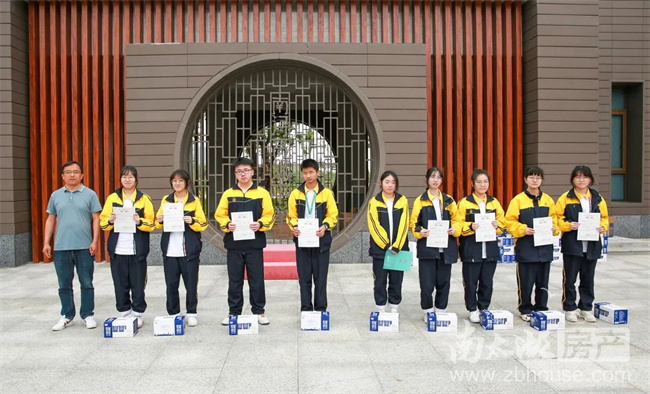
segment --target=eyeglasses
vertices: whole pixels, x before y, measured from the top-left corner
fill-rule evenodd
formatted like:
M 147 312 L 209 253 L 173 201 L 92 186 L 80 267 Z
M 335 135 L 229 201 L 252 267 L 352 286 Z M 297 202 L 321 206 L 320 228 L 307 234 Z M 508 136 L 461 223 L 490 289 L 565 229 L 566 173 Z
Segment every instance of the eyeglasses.
M 235 174 L 238 175 L 243 175 L 248 173 L 254 170 L 250 168 L 246 168 L 248 169 L 242 169 L 235 171 Z
M 63 172 L 64 175 L 72 175 L 72 174 L 76 175 L 80 175 L 81 173 L 81 171 L 77 170 L 68 170 Z
M 121 179 L 127 181 L 131 181 L 135 180 L 135 177 L 131 176 L 122 176 Z

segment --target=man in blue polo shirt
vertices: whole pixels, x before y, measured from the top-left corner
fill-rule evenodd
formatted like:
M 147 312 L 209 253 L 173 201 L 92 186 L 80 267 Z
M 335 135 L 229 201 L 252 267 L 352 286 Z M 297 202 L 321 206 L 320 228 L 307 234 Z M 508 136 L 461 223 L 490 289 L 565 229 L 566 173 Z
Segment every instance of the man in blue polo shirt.
M 45 224 L 43 252 L 48 258 L 52 258 L 52 249 L 50 243 L 56 223 L 56 235 L 54 243 L 54 264 L 58 279 L 59 287 L 58 292 L 62 307 L 60 320 L 51 328 L 55 331 L 59 331 L 70 325 L 76 313 L 73 290 L 74 267 L 76 267 L 81 289 L 81 304 L 80 315 L 88 329 L 94 328 L 98 325 L 94 319 L 94 290 L 93 283 L 94 261 L 93 257 L 99 245 L 99 213 L 102 207 L 95 192 L 82 184 L 83 170 L 81 164 L 75 161 L 71 161 L 64 164 L 61 169 L 64 186 L 52 193 L 47 208 L 48 217 Z

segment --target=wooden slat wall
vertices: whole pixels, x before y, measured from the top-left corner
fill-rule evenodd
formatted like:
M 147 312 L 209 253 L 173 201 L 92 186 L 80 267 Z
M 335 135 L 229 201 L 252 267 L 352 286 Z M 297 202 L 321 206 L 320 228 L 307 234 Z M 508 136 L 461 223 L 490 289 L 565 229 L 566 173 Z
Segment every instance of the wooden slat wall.
M 487 169 L 493 176 L 493 193 L 505 205 L 522 187 L 522 156 L 521 3 L 514 0 L 501 0 L 481 2 L 411 0 L 166 0 L 92 1 L 81 0 L 59 2 L 29 1 L 31 122 L 32 236 L 33 261 L 41 261 L 42 228 L 46 217 L 45 206 L 50 193 L 61 185 L 58 168 L 62 162 L 75 158 L 85 164 L 85 183 L 96 191 L 102 201 L 117 184 L 119 168 L 125 163 L 124 50 L 127 43 L 213 42 L 259 42 L 426 43 L 430 57 L 428 64 L 428 126 L 428 163 L 444 167 L 447 173 L 445 189 L 458 199 L 469 191 L 469 177 L 474 167 Z M 106 257 L 101 252 L 96 258 L 100 262 Z

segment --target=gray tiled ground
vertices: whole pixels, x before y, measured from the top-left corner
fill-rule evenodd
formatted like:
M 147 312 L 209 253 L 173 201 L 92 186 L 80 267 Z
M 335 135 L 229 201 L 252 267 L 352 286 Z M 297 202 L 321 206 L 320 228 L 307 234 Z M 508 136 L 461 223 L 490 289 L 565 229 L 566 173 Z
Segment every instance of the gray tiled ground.
M 153 337 L 151 319 L 165 312 L 164 279 L 161 266 L 150 266 L 147 293 L 148 309 L 144 328 L 132 339 L 103 339 L 101 329 L 87 330 L 77 318 L 75 324 L 61 332 L 50 331 L 59 314 L 56 276 L 52 265 L 36 264 L 0 269 L 0 391 L 5 392 L 252 392 L 486 392 L 523 392 L 599 391 L 650 392 L 650 341 L 647 334 L 650 317 L 645 313 L 650 296 L 649 254 L 610 255 L 608 262 L 597 266 L 597 300 L 607 300 L 630 308 L 630 325 L 614 327 L 603 322 L 570 324 L 566 331 L 537 333 L 517 318 L 513 331 L 486 332 L 466 321 L 462 297 L 461 265 L 454 266 L 449 310 L 459 314 L 459 331 L 455 334 L 427 333 L 421 318 L 417 267 L 405 276 L 399 334 L 385 334 L 368 332 L 368 315 L 373 305 L 370 265 L 331 265 L 329 280 L 329 297 L 332 326 L 331 332 L 300 332 L 298 286 L 296 281 L 267 281 L 267 312 L 272 322 L 256 336 L 230 337 L 219 323 L 227 312 L 226 298 L 227 280 L 224 266 L 201 266 L 199 293 L 199 327 L 188 329 L 184 337 Z M 115 314 L 113 288 L 108 264 L 102 263 L 95 268 L 96 314 L 98 322 Z M 498 266 L 492 307 L 516 311 L 515 265 Z M 551 270 L 550 307 L 559 309 L 561 300 L 561 267 L 555 266 Z

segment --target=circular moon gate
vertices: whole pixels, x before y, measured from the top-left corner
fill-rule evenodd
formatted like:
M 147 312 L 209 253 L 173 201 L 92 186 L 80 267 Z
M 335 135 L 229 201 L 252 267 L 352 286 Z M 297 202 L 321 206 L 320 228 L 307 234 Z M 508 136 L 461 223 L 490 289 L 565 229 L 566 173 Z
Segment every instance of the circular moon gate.
M 291 233 L 285 223 L 288 197 L 292 190 L 303 182 L 299 164 L 308 157 L 319 161 L 322 184 L 334 191 L 339 210 L 339 222 L 333 233 L 334 239 L 350 224 L 365 202 L 371 181 L 376 176 L 371 165 L 371 142 L 364 112 L 360 110 L 345 89 L 319 72 L 291 66 L 270 65 L 238 72 L 204 99 L 191 128 L 186 159 L 193 181 L 194 190 L 201 200 L 207 217 L 215 229 L 213 215 L 223 192 L 236 183 L 232 165 L 240 157 L 249 157 L 256 163 L 254 180 L 270 192 L 276 212 L 276 226 L 266 235 L 269 243 L 291 243 Z

